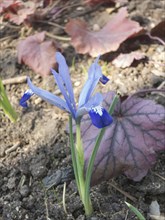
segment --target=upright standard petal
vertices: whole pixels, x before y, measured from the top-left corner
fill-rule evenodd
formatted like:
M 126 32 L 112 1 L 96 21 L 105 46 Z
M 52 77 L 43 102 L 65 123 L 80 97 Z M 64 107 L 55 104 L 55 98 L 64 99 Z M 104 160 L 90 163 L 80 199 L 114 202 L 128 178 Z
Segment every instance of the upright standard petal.
M 30 98 L 33 94 L 34 96 L 34 94 L 31 89 L 28 89 L 24 94 L 20 100 L 19 104 L 23 107 L 26 108 L 28 107 L 27 102 Z
M 95 88 L 99 81 L 102 76 L 102 72 L 100 67 L 97 62 L 98 62 L 98 57 L 95 61 L 90 67 L 88 71 L 88 78 L 81 92 L 79 99 L 79 107 L 83 106 L 89 99 Z
M 58 107 L 63 110 L 65 110 L 69 112 L 70 112 L 70 111 L 66 103 L 63 99 L 60 98 L 45 90 L 39 88 L 33 85 L 30 79 L 28 77 L 28 84 L 33 93 L 40 97 L 44 100 Z
M 95 107 L 90 109 L 92 110 L 89 111 L 89 115 L 91 119 L 93 125 L 97 127 L 97 128 L 101 128 L 105 127 L 109 125 L 113 122 L 113 118 L 110 115 L 103 107 L 99 106 Z
M 64 85 L 63 80 L 60 74 L 59 75 L 56 71 L 52 69 L 52 73 L 53 73 L 55 79 L 58 86 L 66 101 L 68 107 L 73 117 L 74 118 L 75 118 L 75 114 L 76 110 L 74 104 L 75 103 L 72 103 L 69 97 L 68 91 L 66 89 Z
M 70 77 L 69 70 L 68 66 L 64 57 L 60 52 L 56 52 L 56 60 L 59 65 L 58 67 L 59 73 L 62 78 L 64 85 L 65 86 L 67 91 L 68 91 L 70 101 L 74 104 L 75 107 L 75 102 L 74 97 L 72 85 Z

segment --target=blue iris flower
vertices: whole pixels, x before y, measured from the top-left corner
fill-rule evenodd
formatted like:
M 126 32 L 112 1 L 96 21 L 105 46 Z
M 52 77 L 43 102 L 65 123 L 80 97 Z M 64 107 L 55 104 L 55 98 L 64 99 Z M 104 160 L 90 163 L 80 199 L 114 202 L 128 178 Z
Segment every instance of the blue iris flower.
M 92 96 L 95 88 L 100 80 L 103 84 L 107 83 L 108 79 L 107 77 L 103 75 L 100 67 L 98 64 L 98 57 L 95 61 L 90 67 L 88 73 L 88 78 L 81 92 L 79 97 L 78 106 L 76 107 L 75 99 L 74 97 L 73 90 L 68 67 L 65 59 L 60 52 L 56 52 L 56 61 L 59 67 L 58 66 L 59 74 L 52 68 L 51 71 L 60 90 L 64 97 L 63 99 L 49 92 L 34 86 L 29 78 L 27 79 L 28 85 L 30 89 L 25 92 L 20 101 L 20 105 L 23 107 L 27 107 L 27 101 L 31 96 L 35 94 L 40 97 L 44 100 L 70 113 L 75 120 L 80 117 L 88 113 L 91 119 L 93 125 L 99 128 L 102 128 L 111 124 L 113 120 L 109 114 L 101 105 L 103 98 L 101 94 L 97 93 Z

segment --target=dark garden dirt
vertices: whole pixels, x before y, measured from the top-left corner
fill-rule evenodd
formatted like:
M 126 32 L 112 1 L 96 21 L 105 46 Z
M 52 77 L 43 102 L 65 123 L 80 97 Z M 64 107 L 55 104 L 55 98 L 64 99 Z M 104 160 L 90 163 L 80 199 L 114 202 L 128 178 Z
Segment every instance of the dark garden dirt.
M 12 123 L 4 117 L 0 117 L 0 220 L 73 220 L 71 219 L 81 220 L 85 219 L 84 210 L 78 195 L 75 183 L 72 169 L 68 135 L 66 131 L 68 115 L 55 107 L 48 104 L 36 97 L 31 98 L 29 109 L 22 109 L 18 103 L 24 91 L 28 88 L 26 82 L 20 83 L 14 83 L 5 81 L 7 79 L 19 76 L 30 76 L 34 84 L 53 92 L 57 95 L 61 95 L 54 82 L 52 76 L 43 78 L 33 72 L 25 66 L 17 63 L 16 46 L 21 37 L 25 37 L 29 35 L 29 28 L 6 23 L 1 26 L 1 46 L 0 77 L 6 82 L 5 87 L 9 98 L 12 104 L 18 113 L 18 119 L 16 123 Z M 96 186 L 91 189 L 91 195 L 94 208 L 94 213 L 90 220 L 126 220 L 137 219 L 133 213 L 129 211 L 124 202 L 127 201 L 137 207 L 145 217 L 149 219 L 148 215 L 151 202 L 157 200 L 160 206 L 161 214 L 165 213 L 165 153 L 159 153 L 156 164 L 140 182 L 134 182 L 122 175 L 109 181 Z M 99 61 L 104 73 L 108 75 L 110 81 L 106 87 L 99 87 L 104 92 L 111 90 L 116 91 L 123 95 L 127 95 L 141 89 L 163 87 L 163 72 L 164 48 L 158 41 L 142 42 L 137 40 L 130 44 L 132 49 L 139 48 L 139 50 L 145 52 L 150 61 L 137 62 L 135 65 L 124 69 L 118 68 L 110 63 L 106 67 L 102 61 Z M 144 27 L 151 28 L 162 20 L 164 11 L 164 1 L 146 0 L 133 0 L 128 2 L 128 10 L 131 18 L 137 21 Z M 75 93 L 77 97 L 86 77 L 85 73 L 93 59 L 88 56 L 78 55 L 71 46 L 69 42 L 60 40 L 60 43 L 67 61 L 70 67 Z M 91 22 L 97 22 L 97 18 L 106 11 L 106 6 L 101 6 L 92 11 L 84 5 L 74 6 L 77 1 L 70 1 L 70 7 L 64 11 L 56 22 L 63 27 L 69 17 L 81 17 Z M 37 23 L 31 32 L 45 30 L 54 35 L 64 36 L 64 32 L 60 28 L 46 24 Z M 153 94 L 147 97 L 153 99 L 161 104 L 165 105 L 163 94 Z M 122 44 L 122 51 L 127 51 L 130 46 L 129 41 Z M 62 195 L 64 186 L 66 186 L 65 203 L 65 208 L 64 208 Z M 72 64 L 72 59 L 76 57 L 74 66 Z

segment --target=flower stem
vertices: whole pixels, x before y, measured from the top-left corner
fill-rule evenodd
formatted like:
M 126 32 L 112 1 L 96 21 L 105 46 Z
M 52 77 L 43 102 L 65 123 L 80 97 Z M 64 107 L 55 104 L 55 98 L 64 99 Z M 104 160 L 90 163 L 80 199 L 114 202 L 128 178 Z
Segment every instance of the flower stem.
M 80 162 L 81 167 L 84 167 L 84 152 L 82 143 L 81 132 L 80 124 L 81 118 L 78 118 L 76 121 L 76 148 L 79 162 Z
M 84 203 L 88 205 L 86 206 L 90 206 L 89 202 L 90 202 L 89 198 L 90 194 L 90 185 L 92 174 L 94 163 L 99 147 L 102 139 L 105 132 L 106 128 L 102 128 L 96 140 L 95 145 L 92 152 L 87 168 L 85 180 L 85 188 Z M 116 94 L 115 97 L 114 97 L 109 109 L 109 114 L 113 115 L 112 114 L 114 111 L 116 105 L 118 101 L 118 97 Z
M 84 206 L 86 216 L 90 216 L 92 214 L 93 210 L 93 209 L 90 196 L 90 185 L 93 168 L 95 158 L 100 145 L 102 139 L 105 132 L 106 128 L 102 128 L 98 136 L 93 150 L 89 161 L 85 177 L 84 176 L 84 152 L 81 135 L 81 131 L 80 126 L 81 118 L 76 119 L 76 146 L 74 143 L 73 133 L 72 126 L 72 119 L 70 115 L 69 122 L 70 135 L 71 151 L 73 167 L 76 181 L 76 182 L 80 196 L 82 202 Z M 118 101 L 118 96 L 115 96 L 109 109 L 109 113 L 112 114 L 114 111 L 115 106 Z
M 76 181 L 76 182 L 81 200 L 84 206 L 86 216 L 90 216 L 91 215 L 93 211 L 92 204 L 90 199 L 90 195 L 89 195 L 87 204 L 86 202 L 85 204 L 84 196 L 85 194 L 85 188 L 84 169 L 84 152 L 83 148 L 81 135 L 80 124 L 81 118 L 77 119 L 76 122 L 76 146 L 74 143 L 73 133 L 72 126 L 72 119 L 70 115 L 69 122 L 70 137 L 71 151 L 73 167 Z
M 72 122 L 72 118 L 70 114 L 69 119 L 69 127 L 70 139 L 71 153 L 73 168 L 76 181 L 76 184 L 78 188 L 78 192 L 80 190 L 79 188 L 79 184 L 78 175 L 77 168 L 76 157 L 75 150 L 74 139 L 73 135 Z
M 81 133 L 80 124 L 81 118 L 78 118 L 76 121 L 76 150 L 75 148 L 76 154 L 76 162 L 78 175 L 79 187 L 79 192 L 82 202 L 84 201 L 85 182 L 84 175 L 84 153 L 82 143 Z

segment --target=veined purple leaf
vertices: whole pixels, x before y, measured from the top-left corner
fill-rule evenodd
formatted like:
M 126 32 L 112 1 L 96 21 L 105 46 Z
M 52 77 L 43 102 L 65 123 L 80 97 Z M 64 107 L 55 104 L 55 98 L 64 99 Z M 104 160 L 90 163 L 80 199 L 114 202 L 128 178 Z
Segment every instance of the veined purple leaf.
M 107 180 L 123 173 L 129 178 L 135 181 L 139 181 L 146 175 L 148 171 L 156 161 L 156 152 L 165 149 L 165 108 L 151 100 L 147 100 L 133 96 L 128 98 L 122 102 L 120 100 L 114 112 L 113 117 L 114 121 L 106 130 L 97 154 L 95 161 L 91 184 L 94 185 L 104 180 Z M 100 130 L 93 126 L 88 118 L 84 117 L 82 121 L 82 135 L 85 151 L 86 166 L 94 146 L 98 134 Z M 114 95 L 111 91 L 110 93 L 105 94 L 104 103 L 105 107 L 109 108 L 111 102 Z

